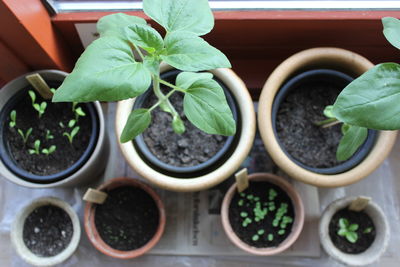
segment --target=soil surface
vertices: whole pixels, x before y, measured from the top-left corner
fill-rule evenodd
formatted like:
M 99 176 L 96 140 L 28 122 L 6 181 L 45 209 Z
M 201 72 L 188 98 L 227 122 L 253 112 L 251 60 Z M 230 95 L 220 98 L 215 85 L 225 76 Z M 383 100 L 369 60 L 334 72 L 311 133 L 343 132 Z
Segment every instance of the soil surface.
M 196 166 L 210 159 L 222 148 L 226 141 L 227 137 L 219 135 L 212 135 L 204 133 L 193 125 L 185 116 L 183 110 L 183 94 L 176 92 L 169 98 L 172 104 L 180 115 L 184 123 L 186 130 L 183 134 L 179 135 L 174 132 L 171 125 L 172 119 L 170 114 L 162 111 L 157 107 L 152 113 L 152 122 L 148 129 L 144 131 L 143 135 L 144 141 L 153 155 L 163 162 L 175 166 L 181 167 Z M 157 98 L 152 94 L 144 104 L 144 107 L 150 107 L 157 102 Z
M 27 90 L 23 97 L 11 110 L 16 110 L 16 127 L 9 127 L 10 117 L 8 114 L 5 123 L 4 140 L 7 140 L 8 145 L 11 157 L 20 168 L 34 174 L 43 176 L 57 173 L 66 169 L 73 165 L 82 155 L 88 146 L 92 129 L 89 113 L 84 104 L 78 104 L 86 114 L 86 116 L 80 117 L 77 125 L 81 128 L 74 138 L 71 145 L 68 139 L 62 134 L 65 132 L 71 133 L 72 129 L 68 127 L 68 122 L 76 117 L 72 111 L 72 103 L 54 103 L 47 101 L 47 107 L 44 113 L 40 119 L 38 113 L 32 106 Z M 48 148 L 52 145 L 56 145 L 56 151 L 48 155 L 42 153 L 36 154 L 30 154 L 28 150 L 34 148 L 34 144 L 35 140 L 41 140 L 40 151 L 44 148 Z M 25 145 L 23 139 L 18 132 L 20 128 L 25 134 L 29 128 L 32 128 L 32 132 L 28 139 Z M 46 139 L 47 130 L 49 130 L 54 139 Z M 45 101 L 37 94 L 36 104 Z M 65 127 L 63 129 L 60 125 L 61 121 Z
M 234 231 L 239 238 L 246 243 L 254 247 L 262 248 L 265 247 L 275 247 L 285 240 L 290 233 L 291 233 L 293 222 L 287 224 L 285 228 L 281 228 L 282 219 L 277 227 L 272 225 L 275 218 L 276 214 L 282 203 L 288 203 L 287 212 L 283 216 L 290 216 L 294 222 L 294 210 L 292 202 L 288 195 L 279 187 L 267 182 L 250 182 L 249 188 L 242 192 L 246 196 L 242 196 L 237 192 L 236 192 L 229 206 L 229 220 Z M 254 209 L 256 205 L 256 201 L 249 200 L 247 195 L 253 195 L 253 197 L 259 197 L 259 201 L 261 204 L 261 208 L 267 207 L 268 211 L 263 220 L 256 222 Z M 247 213 L 247 217 L 253 221 L 245 227 L 242 224 L 246 217 L 241 216 L 243 212 Z M 269 190 L 272 189 L 276 191 L 277 195 L 273 200 L 269 200 Z M 253 236 L 260 230 L 264 230 L 264 233 L 259 236 L 258 240 L 254 241 Z M 275 206 L 274 210 L 269 209 L 270 202 L 274 202 Z M 268 240 L 268 235 L 270 234 L 274 235 L 272 240 Z M 285 229 L 284 234 L 278 234 L 280 229 Z M 244 200 L 242 206 L 240 203 L 242 198 Z
M 101 205 L 96 205 L 95 216 L 95 224 L 100 236 L 105 243 L 117 250 L 126 251 L 137 249 L 145 245 L 156 233 L 159 223 L 159 213 L 157 205 L 151 196 L 141 189 L 134 187 L 120 187 L 107 192 L 108 196 L 105 202 Z
M 369 248 L 375 239 L 376 233 L 375 227 L 370 217 L 363 211 L 359 212 L 351 211 L 346 208 L 335 213 L 329 225 L 329 235 L 333 243 L 337 248 L 343 252 L 351 254 L 358 254 L 363 252 Z M 338 235 L 337 233 L 340 229 L 339 224 L 339 218 L 344 218 L 348 220 L 350 224 L 358 224 L 359 228 L 356 232 L 358 235 L 358 240 L 354 243 L 349 242 L 346 238 Z M 372 227 L 372 231 L 369 233 L 364 233 L 365 229 L 369 228 Z
M 36 255 L 46 257 L 50 257 L 58 254 L 66 248 L 72 239 L 73 229 L 72 221 L 66 212 L 60 208 L 52 205 L 46 205 L 35 209 L 26 219 L 23 228 L 23 240 L 27 247 Z
M 323 111 L 327 105 L 332 105 L 335 101 L 337 96 L 343 88 L 323 81 L 312 82 L 311 81 L 303 84 L 292 90 L 281 104 L 278 111 L 276 122 L 276 129 L 279 140 L 281 144 L 285 149 L 287 153 L 300 162 L 308 166 L 316 168 L 329 168 L 341 164 L 336 159 L 336 150 L 342 136 L 340 124 L 329 128 L 322 128 L 313 123 L 327 119 L 323 114 Z

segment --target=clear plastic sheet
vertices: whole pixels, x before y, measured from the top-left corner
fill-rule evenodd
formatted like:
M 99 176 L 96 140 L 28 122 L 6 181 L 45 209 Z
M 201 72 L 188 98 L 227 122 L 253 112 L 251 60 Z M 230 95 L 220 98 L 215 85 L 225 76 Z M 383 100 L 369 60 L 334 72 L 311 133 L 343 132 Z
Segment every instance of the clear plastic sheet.
M 334 267 L 343 265 L 328 257 L 322 249 L 320 258 L 290 257 L 279 256 L 267 257 L 250 256 L 232 257 L 166 256 L 146 255 L 139 258 L 125 261 L 111 258 L 99 253 L 90 243 L 84 233 L 82 224 L 82 236 L 79 247 L 74 255 L 60 266 L 63 266 L 159 266 L 173 267 L 186 266 L 206 267 L 213 266 L 218 267 L 227 266 L 231 267 L 254 266 L 325 266 Z M 399 202 L 400 182 L 397 177 L 400 170 L 400 140 L 397 140 L 395 147 L 389 157 L 373 174 L 359 182 L 350 186 L 331 189 L 318 189 L 321 212 L 331 201 L 344 196 L 357 195 L 371 196 L 375 202 L 380 205 L 389 219 L 391 230 L 391 238 L 389 247 L 380 261 L 369 266 L 382 266 L 386 267 L 399 266 L 400 260 L 400 217 Z M 0 182 L 0 266 L 29 266 L 16 253 L 11 246 L 10 237 L 10 228 L 15 215 L 21 208 L 29 203 L 32 199 L 43 196 L 56 196 L 68 202 L 77 212 L 82 222 L 83 214 L 83 205 L 81 198 L 87 187 L 71 189 L 31 189 L 18 186 L 1 177 Z M 111 167 L 116 168 L 129 168 L 123 162 Z M 108 120 L 109 130 L 113 128 L 113 120 Z M 110 130 L 110 138 L 116 138 L 114 132 Z M 125 170 L 133 176 L 137 176 L 130 170 Z M 103 175 L 110 178 L 108 172 Z M 102 181 L 98 180 L 93 186 Z M 111 153 L 119 153 L 118 150 Z

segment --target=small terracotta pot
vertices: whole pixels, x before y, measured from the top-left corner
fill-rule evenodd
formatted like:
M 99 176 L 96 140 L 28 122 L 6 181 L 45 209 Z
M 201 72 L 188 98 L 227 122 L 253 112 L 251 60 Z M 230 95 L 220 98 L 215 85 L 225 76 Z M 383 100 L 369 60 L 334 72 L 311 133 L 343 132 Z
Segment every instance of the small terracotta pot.
M 292 76 L 306 70 L 322 68 L 337 70 L 347 74 L 353 77 L 358 77 L 374 65 L 365 58 L 355 53 L 343 49 L 335 48 L 314 48 L 299 52 L 290 57 L 280 64 L 272 73 L 264 85 L 260 98 L 258 108 L 258 124 L 263 143 L 274 162 L 291 177 L 296 179 L 302 182 L 321 187 L 335 187 L 348 185 L 357 182 L 371 173 L 378 167 L 389 154 L 396 140 L 397 131 L 379 131 L 375 144 L 368 155 L 357 166 L 342 173 L 332 174 L 322 174 L 310 171 L 296 164 L 290 158 L 282 149 L 273 130 L 272 119 L 272 108 L 275 97 L 282 85 Z
M 129 259 L 141 256 L 155 246 L 160 239 L 164 231 L 166 220 L 165 208 L 160 198 L 152 188 L 145 184 L 137 180 L 130 178 L 115 178 L 106 182 L 98 187 L 97 190 L 111 190 L 115 188 L 128 186 L 140 188 L 150 195 L 154 199 L 159 211 L 159 224 L 155 234 L 143 247 L 129 251 L 123 251 L 112 248 L 103 241 L 99 234 L 95 225 L 95 219 L 96 205 L 89 202 L 86 202 L 84 214 L 84 225 L 86 233 L 90 241 L 95 247 L 97 249 L 104 254 L 116 258 L 125 259 Z
M 332 258 L 345 264 L 355 266 L 361 266 L 373 263 L 381 257 L 385 251 L 388 245 L 390 237 L 390 228 L 386 216 L 378 205 L 374 202 L 370 202 L 363 211 L 371 218 L 374 224 L 376 232 L 375 240 L 367 250 L 358 254 L 348 254 L 341 251 L 334 245 L 329 235 L 329 225 L 333 216 L 336 212 L 349 206 L 358 197 L 348 197 L 339 199 L 331 203 L 324 211 L 320 219 L 319 230 L 320 240 L 323 248 Z
M 222 205 L 221 214 L 222 223 L 224 230 L 228 237 L 238 248 L 255 255 L 268 256 L 278 254 L 289 248 L 298 238 L 303 228 L 305 215 L 304 212 L 304 206 L 300 196 L 293 186 L 281 177 L 267 173 L 255 173 L 248 176 L 249 181 L 264 181 L 278 186 L 287 193 L 292 202 L 294 210 L 295 216 L 290 235 L 281 243 L 277 247 L 257 248 L 249 245 L 241 240 L 232 229 L 229 219 L 229 207 L 232 199 L 237 189 L 236 183 L 232 185 L 225 195 Z

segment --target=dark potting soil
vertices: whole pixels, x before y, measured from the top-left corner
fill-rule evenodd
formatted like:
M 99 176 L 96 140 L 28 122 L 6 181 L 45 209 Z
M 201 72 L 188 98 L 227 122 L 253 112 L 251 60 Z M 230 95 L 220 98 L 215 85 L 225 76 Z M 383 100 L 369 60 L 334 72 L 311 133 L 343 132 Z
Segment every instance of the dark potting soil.
M 233 230 L 240 239 L 251 246 L 260 248 L 269 247 L 275 247 L 285 240 L 290 233 L 291 233 L 293 222 L 289 223 L 286 225 L 284 234 L 278 234 L 282 220 L 277 227 L 273 226 L 273 221 L 279 208 L 283 202 L 288 204 L 287 213 L 283 216 L 290 216 L 294 222 L 294 210 L 292 202 L 288 195 L 279 187 L 273 184 L 266 182 L 250 182 L 250 186 L 243 192 L 246 196 L 242 196 L 237 192 L 236 192 L 229 206 L 229 220 Z M 248 196 L 258 197 L 262 208 L 268 208 L 270 204 L 264 204 L 271 202 L 269 199 L 269 190 L 272 189 L 276 191 L 277 195 L 273 201 L 275 204 L 275 210 L 269 210 L 264 219 L 258 222 L 255 221 L 255 214 L 254 210 L 256 201 L 249 200 Z M 242 224 L 246 217 L 240 216 L 244 211 L 252 221 L 245 228 Z M 254 242 L 253 237 L 260 230 L 264 230 L 264 233 L 260 235 L 258 240 Z M 272 240 L 268 240 L 268 235 L 270 234 L 274 235 Z M 240 199 L 244 199 L 243 204 L 240 206 Z
M 89 113 L 84 105 L 78 104 L 86 114 L 86 116 L 80 117 L 78 123 L 80 130 L 74 138 L 71 145 L 68 139 L 62 134 L 65 132 L 71 133 L 72 129 L 68 127 L 68 122 L 76 117 L 72 111 L 72 103 L 54 103 L 47 101 L 47 107 L 44 113 L 40 119 L 38 113 L 32 106 L 30 97 L 27 90 L 25 94 L 12 110 L 16 110 L 16 126 L 12 128 L 8 126 L 11 118 L 8 114 L 5 123 L 5 128 L 4 139 L 7 140 L 11 157 L 20 168 L 37 175 L 49 175 L 57 173 L 66 169 L 74 164 L 82 155 L 88 146 L 92 129 Z M 40 151 L 44 148 L 48 148 L 52 145 L 56 145 L 56 151 L 48 155 L 42 154 L 30 154 L 28 149 L 33 149 L 35 140 L 41 140 Z M 32 132 L 28 139 L 25 145 L 23 140 L 17 129 L 21 129 L 25 134 L 29 128 L 32 128 Z M 48 129 L 54 138 L 52 139 L 46 139 L 46 133 Z M 40 103 L 44 100 L 36 93 L 36 103 Z M 60 125 L 61 121 L 65 127 L 63 129 Z
M 329 235 L 333 243 L 337 248 L 343 252 L 351 254 L 358 254 L 363 252 L 369 248 L 375 239 L 376 233 L 375 227 L 370 217 L 363 211 L 359 212 L 352 211 L 346 208 L 341 210 L 340 210 L 334 214 L 329 225 Z M 337 233 L 340 229 L 339 222 L 340 218 L 344 218 L 348 220 L 350 224 L 358 224 L 358 229 L 356 232 L 358 235 L 358 240 L 354 243 L 349 242 L 346 238 L 338 235 Z M 372 231 L 368 233 L 363 233 L 366 229 L 372 227 Z
M 335 101 L 337 96 L 343 88 L 319 81 L 305 83 L 292 90 L 281 104 L 277 114 L 276 125 L 276 130 L 280 143 L 291 156 L 302 163 L 308 166 L 318 168 L 327 168 L 339 165 L 339 163 L 336 159 L 336 150 L 342 136 L 340 124 L 327 128 L 322 128 L 313 123 L 327 119 L 323 114 L 324 108 L 328 105 L 332 105 Z
M 141 189 L 134 187 L 120 187 L 107 192 L 108 196 L 105 202 L 101 205 L 96 205 L 95 216 L 95 224 L 100 236 L 104 242 L 113 248 L 118 250 L 127 251 L 133 250 L 144 246 L 156 233 L 159 223 L 159 213 L 157 205 L 151 196 Z
M 66 212 L 61 208 L 51 205 L 46 205 L 35 209 L 26 219 L 23 228 L 23 240 L 27 247 L 36 255 L 44 257 L 50 257 L 58 254 L 66 248 L 72 239 L 73 229 L 72 221 Z
M 196 166 L 210 159 L 222 148 L 226 141 L 227 137 L 219 135 L 212 135 L 204 133 L 193 125 L 185 116 L 183 110 L 183 95 L 180 93 L 174 93 L 169 99 L 183 120 L 186 130 L 183 134 L 179 135 L 173 131 L 171 123 L 172 119 L 170 114 L 162 111 L 157 107 L 152 114 L 152 122 L 149 128 L 143 132 L 143 137 L 144 141 L 149 148 L 153 155 L 163 162 L 171 165 L 181 167 Z M 152 94 L 143 105 L 148 108 L 157 102 L 157 98 Z

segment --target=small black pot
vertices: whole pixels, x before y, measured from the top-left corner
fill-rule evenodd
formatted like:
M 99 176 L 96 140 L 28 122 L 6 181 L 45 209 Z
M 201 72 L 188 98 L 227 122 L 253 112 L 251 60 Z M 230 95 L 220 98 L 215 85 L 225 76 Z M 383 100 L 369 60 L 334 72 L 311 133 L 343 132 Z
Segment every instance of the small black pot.
M 277 136 L 276 125 L 276 118 L 280 105 L 289 93 L 301 84 L 309 81 L 313 79 L 325 79 L 338 85 L 343 88 L 347 86 L 353 79 L 353 78 L 341 72 L 327 69 L 319 69 L 315 70 L 310 70 L 297 75 L 288 80 L 281 88 L 275 98 L 272 108 L 272 120 L 273 130 L 277 140 L 282 150 L 291 160 L 301 167 L 313 172 L 323 174 L 335 174 L 342 173 L 352 168 L 357 165 L 368 155 L 374 144 L 377 136 L 377 131 L 373 130 L 368 130 L 368 136 L 364 143 L 350 159 L 336 166 L 328 168 L 316 168 L 305 165 L 294 158 L 287 152 Z
M 4 136 L 7 118 L 13 108 L 23 97 L 31 86 L 27 86 L 10 98 L 0 113 L 0 159 L 9 170 L 17 176 L 26 181 L 41 184 L 53 183 L 64 179 L 77 171 L 90 157 L 97 143 L 100 128 L 98 115 L 93 104 L 91 103 L 81 103 L 86 106 L 88 113 L 87 115 L 90 117 L 92 130 L 87 149 L 85 151 L 77 161 L 70 167 L 58 173 L 44 176 L 33 174 L 19 167 L 12 156 L 10 156 L 10 151 L 8 143 Z M 54 81 L 47 81 L 50 87 L 57 88 L 60 84 L 60 82 Z
M 161 161 L 150 151 L 144 140 L 142 135 L 137 136 L 133 141 L 135 147 L 138 152 L 145 162 L 155 169 L 165 174 L 183 178 L 193 177 L 194 174 L 199 175 L 205 174 L 212 170 L 216 169 L 218 167 L 231 155 L 236 144 L 240 136 L 240 131 L 237 130 L 235 136 L 228 136 L 221 150 L 208 160 L 195 166 L 180 167 L 171 165 Z M 227 101 L 237 125 L 238 130 L 241 126 L 239 111 L 236 101 L 230 92 L 222 82 L 218 78 L 213 77 L 219 84 L 223 88 Z M 141 108 L 146 101 L 146 99 L 154 92 L 150 89 L 145 92 L 145 93 L 135 99 L 133 109 Z M 172 70 L 161 74 L 161 78 L 169 82 L 174 83 L 177 75 L 182 71 L 176 70 Z

